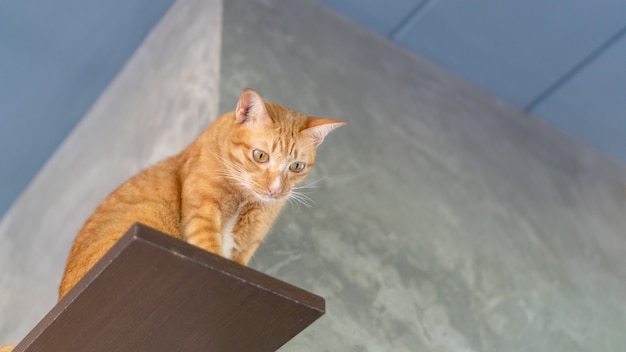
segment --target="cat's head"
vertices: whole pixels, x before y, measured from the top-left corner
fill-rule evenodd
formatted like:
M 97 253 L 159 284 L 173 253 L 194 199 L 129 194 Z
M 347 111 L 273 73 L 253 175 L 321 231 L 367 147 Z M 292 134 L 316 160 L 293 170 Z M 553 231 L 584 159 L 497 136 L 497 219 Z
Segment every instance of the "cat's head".
M 229 156 L 227 166 L 229 177 L 257 200 L 266 201 L 283 200 L 290 196 L 297 196 L 294 187 L 304 179 L 314 165 L 317 147 L 322 143 L 326 135 L 335 128 L 345 125 L 342 121 L 330 119 L 310 117 L 296 112 L 274 103 L 264 102 L 258 93 L 251 89 L 245 89 L 241 95 L 231 121 L 232 131 L 228 143 Z

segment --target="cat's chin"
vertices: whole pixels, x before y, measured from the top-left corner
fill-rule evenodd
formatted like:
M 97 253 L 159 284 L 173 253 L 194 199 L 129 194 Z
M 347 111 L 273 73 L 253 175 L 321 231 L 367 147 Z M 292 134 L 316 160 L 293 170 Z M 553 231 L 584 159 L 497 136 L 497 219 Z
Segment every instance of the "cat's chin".
M 265 202 L 273 202 L 281 200 L 284 197 L 282 196 L 273 196 L 265 194 L 266 195 L 259 194 L 255 192 L 253 194 L 258 201 Z
M 275 197 L 264 195 L 266 196 L 263 196 L 259 197 L 260 200 L 264 202 L 274 202 L 279 200 L 283 197 Z

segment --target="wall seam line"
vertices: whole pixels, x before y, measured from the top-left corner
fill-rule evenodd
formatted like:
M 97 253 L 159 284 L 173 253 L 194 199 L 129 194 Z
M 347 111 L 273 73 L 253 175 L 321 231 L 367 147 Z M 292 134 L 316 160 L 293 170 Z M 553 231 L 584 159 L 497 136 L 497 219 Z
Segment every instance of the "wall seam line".
M 395 42 L 399 42 L 399 38 L 405 35 L 408 29 L 417 22 L 422 15 L 435 5 L 439 0 L 425 0 L 419 4 L 404 18 L 400 21 L 398 25 L 387 34 L 388 38 Z
M 624 26 L 606 40 L 595 49 L 593 50 L 579 62 L 539 94 L 524 107 L 524 111 L 532 113 L 541 104 L 552 96 L 553 94 L 570 81 L 583 70 L 601 56 L 626 34 L 626 26 Z

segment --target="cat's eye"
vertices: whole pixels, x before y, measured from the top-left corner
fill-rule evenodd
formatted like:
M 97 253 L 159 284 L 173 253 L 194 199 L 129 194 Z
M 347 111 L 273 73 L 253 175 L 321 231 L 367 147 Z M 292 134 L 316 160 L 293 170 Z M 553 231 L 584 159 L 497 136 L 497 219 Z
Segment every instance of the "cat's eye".
M 269 159 L 269 154 L 261 150 L 253 149 L 252 154 L 253 158 L 256 162 L 263 163 L 267 162 Z
M 300 172 L 305 169 L 306 164 L 298 161 L 293 163 L 289 166 L 289 169 L 293 172 L 299 173 Z

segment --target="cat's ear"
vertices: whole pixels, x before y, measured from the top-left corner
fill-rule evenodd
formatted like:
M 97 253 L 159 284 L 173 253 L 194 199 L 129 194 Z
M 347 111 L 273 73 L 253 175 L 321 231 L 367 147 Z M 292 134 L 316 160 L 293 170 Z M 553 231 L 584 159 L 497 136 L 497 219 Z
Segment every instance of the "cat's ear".
M 254 122 L 271 125 L 271 120 L 267 111 L 263 100 L 259 94 L 254 90 L 250 88 L 246 88 L 242 93 L 239 98 L 235 111 L 236 123 L 241 124 L 250 122 Z
M 324 118 L 308 117 L 307 124 L 306 128 L 300 132 L 309 137 L 313 139 L 315 147 L 319 146 L 323 141 L 327 134 L 331 131 L 339 127 L 346 125 L 346 123 L 342 121 L 338 120 Z

